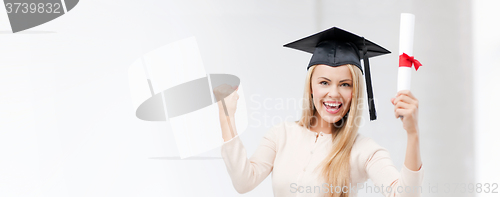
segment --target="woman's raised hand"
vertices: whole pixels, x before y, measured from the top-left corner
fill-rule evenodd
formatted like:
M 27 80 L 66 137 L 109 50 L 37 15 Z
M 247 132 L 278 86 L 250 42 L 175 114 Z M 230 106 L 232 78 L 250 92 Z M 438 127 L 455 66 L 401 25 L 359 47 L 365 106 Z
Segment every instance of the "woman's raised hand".
M 398 92 L 395 98 L 391 98 L 391 101 L 394 106 L 395 117 L 398 118 L 402 116 L 403 127 L 407 132 L 409 134 L 418 134 L 418 101 L 412 93 L 408 90 L 403 90 Z
M 219 115 L 224 116 L 228 116 L 233 117 L 235 113 L 237 105 L 237 100 L 239 99 L 239 95 L 237 93 L 238 87 L 233 88 L 233 87 L 227 84 L 223 84 L 214 88 L 213 92 L 218 102 L 219 110 Z M 225 114 L 223 104 L 220 100 L 224 98 L 224 102 L 228 114 Z

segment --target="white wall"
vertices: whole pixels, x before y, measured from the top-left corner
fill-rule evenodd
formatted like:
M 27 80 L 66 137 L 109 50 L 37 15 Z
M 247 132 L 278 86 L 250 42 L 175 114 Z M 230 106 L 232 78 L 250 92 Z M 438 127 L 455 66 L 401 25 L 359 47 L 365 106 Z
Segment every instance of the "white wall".
M 494 122 L 492 110 L 481 114 L 485 117 L 479 120 L 473 115 L 476 96 L 485 92 L 473 92 L 471 18 L 471 4 L 468 0 L 452 1 L 399 1 L 395 0 L 373 1 L 366 0 L 346 1 L 303 1 L 263 0 L 246 2 L 223 0 L 160 1 L 152 0 L 134 1 L 129 0 L 111 1 L 83 0 L 69 13 L 46 24 L 20 34 L 0 34 L 0 157 L 0 196 L 196 196 L 233 196 L 237 194 L 233 188 L 222 159 L 192 160 L 167 160 L 166 157 L 178 156 L 174 140 L 167 123 L 141 121 L 134 116 L 128 86 L 127 71 L 132 62 L 146 53 L 175 40 L 193 35 L 197 37 L 207 73 L 227 73 L 239 76 L 245 88 L 250 119 L 249 126 L 242 139 L 249 155 L 255 151 L 259 141 L 270 126 L 284 120 L 296 120 L 300 115 L 300 105 L 292 103 L 302 97 L 306 68 L 310 55 L 286 48 L 281 45 L 332 26 L 338 26 L 361 35 L 391 50 L 392 54 L 371 59 L 374 92 L 377 99 L 378 120 L 366 124 L 361 132 L 373 138 L 390 151 L 396 167 L 400 168 L 404 162 L 405 136 L 400 121 L 394 118 L 389 100 L 395 93 L 396 85 L 399 15 L 402 11 L 416 14 L 416 26 L 414 55 L 425 65 L 417 72 L 413 72 L 412 91 L 421 102 L 420 114 L 421 144 L 426 183 L 493 181 L 479 166 L 488 165 L 483 169 L 495 169 L 491 160 L 474 151 L 474 128 L 484 131 L 483 138 L 491 138 L 493 126 L 475 127 L 473 121 Z M 272 192 L 270 176 L 254 190 L 242 196 L 269 196 Z M 425 194 L 425 196 L 472 196 L 473 194 L 440 194 Z M 490 140 L 475 142 L 487 153 Z M 220 148 L 200 156 L 220 156 Z M 487 111 L 489 105 L 476 108 Z M 258 108 L 265 103 L 270 109 Z M 284 101 L 285 109 L 277 109 Z M 475 172 L 480 176 L 474 180 Z M 479 159 L 474 162 L 476 153 Z
M 293 30 L 299 35 L 308 34 L 312 28 L 312 5 L 307 1 L 293 3 L 282 1 L 253 1 L 249 2 L 219 1 L 159 1 L 155 0 L 133 1 L 126 0 L 114 1 L 85 0 L 79 3 L 71 12 L 46 24 L 18 34 L 8 34 L 6 29 L 0 29 L 0 63 L 0 196 L 218 196 L 233 196 L 237 194 L 232 186 L 222 159 L 190 160 L 168 160 L 164 158 L 178 155 L 172 133 L 168 129 L 168 123 L 147 122 L 136 119 L 128 86 L 128 68 L 135 60 L 150 51 L 178 39 L 194 35 L 199 42 L 202 56 L 208 73 L 229 73 L 240 77 L 249 95 L 261 93 L 263 98 L 280 96 L 279 92 L 287 81 L 278 81 L 262 89 L 261 80 L 273 81 L 283 62 L 283 44 L 296 36 L 284 37 Z M 248 129 L 244 141 L 250 153 L 257 147 L 256 142 L 270 125 Z M 268 195 L 273 190 L 269 179 L 247 196 Z M 220 156 L 220 148 L 201 156 Z M 305 68 L 298 68 L 296 73 L 302 73 Z M 302 58 L 290 57 L 297 60 Z
M 500 106 L 498 99 L 500 96 L 500 90 L 498 87 L 500 80 L 496 73 L 500 72 L 500 36 L 500 29 L 497 24 L 500 14 L 497 9 L 500 7 L 500 2 L 492 0 L 473 0 L 473 39 L 474 43 L 473 47 L 474 51 L 474 107 L 475 111 L 474 115 L 475 123 L 475 150 L 476 158 L 475 162 L 476 182 L 484 184 L 489 183 L 495 183 L 500 184 L 500 143 L 498 143 L 500 135 L 497 123 L 500 118 L 498 111 L 500 111 Z M 491 196 L 492 194 L 486 194 L 483 189 L 483 193 L 476 196 Z

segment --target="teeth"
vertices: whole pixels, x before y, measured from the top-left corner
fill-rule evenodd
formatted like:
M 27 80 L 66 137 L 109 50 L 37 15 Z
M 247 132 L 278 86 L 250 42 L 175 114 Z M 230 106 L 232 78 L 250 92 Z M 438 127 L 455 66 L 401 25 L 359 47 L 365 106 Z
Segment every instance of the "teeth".
M 336 104 L 331 103 L 326 103 L 324 104 L 332 107 L 337 107 L 341 104 L 338 103 Z

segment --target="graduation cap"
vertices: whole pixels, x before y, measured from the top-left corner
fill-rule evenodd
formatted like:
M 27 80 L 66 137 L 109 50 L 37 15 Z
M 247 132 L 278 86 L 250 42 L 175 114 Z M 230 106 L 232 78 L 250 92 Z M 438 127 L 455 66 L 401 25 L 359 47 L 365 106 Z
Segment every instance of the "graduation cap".
M 334 27 L 315 34 L 287 44 L 283 46 L 292 48 L 313 54 L 308 66 L 307 69 L 314 65 L 322 64 L 334 67 L 349 64 L 356 65 L 365 76 L 369 108 L 370 120 L 376 120 L 376 115 L 375 106 L 373 98 L 373 92 L 372 88 L 368 58 L 390 53 L 391 52 L 378 45 L 364 38 L 336 27 Z M 361 66 L 360 59 L 363 58 L 364 70 Z

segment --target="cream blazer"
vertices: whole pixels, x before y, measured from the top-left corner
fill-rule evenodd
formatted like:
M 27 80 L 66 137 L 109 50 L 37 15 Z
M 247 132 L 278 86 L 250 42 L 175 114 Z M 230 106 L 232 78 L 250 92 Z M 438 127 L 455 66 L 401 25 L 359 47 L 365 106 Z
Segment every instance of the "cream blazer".
M 387 150 L 379 145 L 371 138 L 358 134 L 352 149 L 350 161 L 351 169 L 351 185 L 342 188 L 330 185 L 319 175 L 320 168 L 314 170 L 328 154 L 333 145 L 332 134 L 318 133 L 312 131 L 293 122 L 283 122 L 270 128 L 261 141 L 254 154 L 249 159 L 239 135 L 222 144 L 221 154 L 234 187 L 238 193 L 242 194 L 251 191 L 257 186 L 272 172 L 272 183 L 274 196 L 323 196 L 329 192 L 349 192 L 351 197 L 355 197 L 359 193 L 381 193 L 385 196 L 418 197 L 422 194 L 423 170 L 422 165 L 418 172 L 410 170 L 404 165 L 400 171 L 396 169 Z M 371 188 L 364 182 L 370 178 L 375 186 Z

